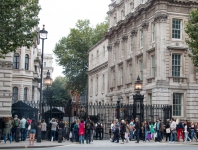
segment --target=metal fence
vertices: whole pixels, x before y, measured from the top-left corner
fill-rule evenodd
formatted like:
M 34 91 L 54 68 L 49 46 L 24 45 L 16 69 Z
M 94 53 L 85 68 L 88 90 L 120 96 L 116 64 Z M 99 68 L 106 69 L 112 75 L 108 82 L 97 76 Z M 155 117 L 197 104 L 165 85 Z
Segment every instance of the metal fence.
M 52 104 L 52 117 L 55 118 L 61 119 L 65 117 L 69 118 L 69 121 L 71 124 L 74 119 L 83 118 L 85 119 L 88 116 L 90 116 L 91 120 L 95 122 L 95 123 L 99 120 L 102 122 L 103 126 L 103 138 L 105 139 L 109 139 L 109 131 L 111 124 L 112 121 L 117 118 L 120 120 L 124 119 L 125 120 L 129 120 L 137 118 L 139 118 L 140 122 L 145 121 L 145 120 L 149 122 L 155 122 L 159 117 L 163 123 L 166 123 L 166 120 L 171 118 L 172 116 L 172 106 L 170 105 L 147 105 L 139 104 L 141 105 L 131 104 L 119 104 L 121 103 L 113 104 L 103 104 L 99 103 L 95 104 L 78 104 L 70 102 L 58 102 L 54 101 Z M 31 109 L 24 111 L 24 108 L 16 106 L 18 102 L 12 104 L 12 111 L 13 115 L 16 114 L 25 115 L 23 116 L 30 117 L 26 115 L 29 114 L 33 113 Z M 39 115 L 39 102 L 36 103 L 32 101 L 23 101 L 25 102 L 20 101 L 20 105 L 22 103 L 21 102 L 31 107 L 38 112 Z M 48 119 L 49 121 L 49 114 L 50 108 L 49 104 L 45 103 L 44 105 L 43 103 L 44 115 L 46 120 Z M 33 115 L 33 117 L 36 117 L 36 112 Z M 28 111 L 29 113 L 25 112 Z M 22 106 L 25 107 L 25 105 Z

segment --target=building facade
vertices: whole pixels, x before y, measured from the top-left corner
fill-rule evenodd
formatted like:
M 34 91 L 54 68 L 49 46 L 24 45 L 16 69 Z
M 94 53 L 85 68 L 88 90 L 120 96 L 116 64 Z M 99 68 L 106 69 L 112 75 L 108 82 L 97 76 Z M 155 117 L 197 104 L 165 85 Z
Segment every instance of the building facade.
M 100 41 L 89 50 L 89 63 L 88 78 L 89 92 L 88 103 L 99 103 L 103 104 L 106 103 L 106 97 L 108 85 L 108 51 L 107 49 L 108 41 L 107 39 L 103 39 Z
M 194 0 L 187 1 L 183 0 L 116 0 L 109 5 L 108 18 L 109 16 L 109 29 L 105 36 L 106 40 L 108 40 L 108 80 L 108 87 L 105 100 L 109 103 L 116 103 L 120 95 L 124 98 L 120 103 L 133 104 L 134 84 L 139 76 L 143 84 L 143 89 L 141 94 L 144 94 L 144 104 L 157 104 L 161 105 L 166 104 L 172 105 L 172 116 L 176 118 L 183 118 L 194 121 L 198 119 L 198 111 L 196 108 L 198 105 L 198 75 L 195 71 L 192 61 L 188 54 L 191 53 L 188 46 L 185 41 L 188 37 L 185 31 L 185 24 L 188 20 L 188 15 L 193 9 L 198 8 L 198 2 Z M 97 89 L 97 84 L 92 86 L 91 78 L 89 78 L 89 89 L 92 90 Z M 95 101 L 92 97 L 94 92 L 90 92 L 89 95 L 89 101 Z M 91 55 L 89 55 L 89 60 L 91 60 Z M 94 67 L 92 70 L 96 69 L 98 67 Z

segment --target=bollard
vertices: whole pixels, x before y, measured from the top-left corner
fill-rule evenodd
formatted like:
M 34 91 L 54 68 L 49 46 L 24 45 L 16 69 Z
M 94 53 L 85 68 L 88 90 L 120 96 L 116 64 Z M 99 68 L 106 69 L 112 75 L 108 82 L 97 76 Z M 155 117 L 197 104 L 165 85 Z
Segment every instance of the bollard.
M 20 128 L 17 128 L 16 130 L 15 141 L 17 142 L 21 141 L 19 140 L 20 138 Z
M 37 143 L 41 143 L 41 127 L 38 127 L 37 130 Z
M 64 129 L 60 128 L 58 132 L 58 143 L 62 143 L 63 135 L 62 134 L 62 130 Z

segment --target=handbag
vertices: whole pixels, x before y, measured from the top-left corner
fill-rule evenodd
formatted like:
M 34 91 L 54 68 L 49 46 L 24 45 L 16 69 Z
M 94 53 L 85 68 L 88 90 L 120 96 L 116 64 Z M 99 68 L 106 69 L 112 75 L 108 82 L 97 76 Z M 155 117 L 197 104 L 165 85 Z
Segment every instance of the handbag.
M 170 133 L 170 128 L 167 128 L 166 131 L 166 133 Z
M 151 137 L 151 135 L 150 132 L 147 136 L 147 140 L 148 138 L 150 141 Z
M 29 125 L 28 128 L 29 131 L 31 129 L 31 125 Z
M 170 131 L 174 134 L 176 134 L 178 132 L 175 130 Z

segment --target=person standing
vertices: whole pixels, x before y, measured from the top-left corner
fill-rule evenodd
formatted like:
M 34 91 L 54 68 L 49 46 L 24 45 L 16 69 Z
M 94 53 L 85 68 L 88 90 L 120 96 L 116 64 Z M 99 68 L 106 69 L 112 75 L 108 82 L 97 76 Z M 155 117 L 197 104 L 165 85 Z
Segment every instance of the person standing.
M 124 144 L 125 135 L 126 129 L 125 121 L 123 120 L 122 119 L 120 129 L 120 133 L 122 141 L 121 144 Z
M 150 132 L 150 127 L 148 122 L 146 121 L 145 120 L 144 124 L 145 138 L 145 142 L 148 140 L 150 143 L 150 138 L 149 140 L 148 135 Z
M 32 146 L 34 145 L 35 136 L 37 127 L 37 123 L 36 123 L 35 119 L 32 119 L 31 124 L 31 128 L 29 132 L 29 145 Z
M 185 140 L 183 141 L 186 142 L 187 140 L 188 139 L 191 143 L 191 140 L 188 135 L 189 134 L 188 129 L 189 129 L 188 124 L 188 122 L 186 120 L 184 127 Z
M 176 141 L 176 123 L 172 117 L 171 122 L 170 128 L 171 132 L 171 136 L 170 143 L 173 143 L 173 138 L 174 140 L 174 144 Z
M 170 127 L 170 123 L 171 123 L 168 119 L 165 127 L 166 131 L 166 143 L 168 140 L 168 138 L 170 143 L 170 131 L 171 133 Z
M 89 117 L 88 116 L 86 123 L 85 123 L 86 137 L 86 143 L 89 144 L 90 144 L 91 140 L 91 129 L 92 127 L 91 122 Z
M 26 134 L 25 131 L 26 133 L 26 123 L 27 121 L 24 116 L 23 116 L 21 120 L 20 120 L 21 134 L 21 141 L 25 141 L 26 137 L 25 138 Z
M 51 141 L 52 143 L 55 138 L 56 132 L 56 128 L 58 124 L 54 118 L 52 118 L 51 122 L 50 120 L 51 126 Z
M 47 128 L 47 124 L 46 124 L 44 119 L 42 119 L 41 128 L 42 136 L 42 140 L 45 140 L 46 132 Z
M 155 140 L 154 137 L 155 132 L 154 125 L 156 123 L 152 122 L 150 125 L 151 138 L 151 139 Z
M 130 131 L 130 127 L 128 121 L 126 121 L 126 127 L 125 138 L 127 144 L 129 141 Z
M 192 142 L 194 137 L 195 138 L 197 142 L 197 138 L 195 134 L 195 130 L 196 128 L 194 122 L 192 122 L 191 125 L 190 129 L 191 131 L 191 138 Z
M 162 127 L 163 126 L 159 118 L 157 120 L 156 126 L 157 136 L 158 142 L 161 142 L 162 138 L 161 134 L 163 130 Z
M 15 115 L 12 123 L 13 131 L 12 136 L 12 140 L 15 140 L 16 138 L 16 133 L 17 129 L 20 125 L 20 118 L 19 120 L 17 115 Z
M 99 136 L 100 141 L 101 139 L 101 132 L 102 124 L 99 119 L 98 122 L 96 124 L 96 141 L 98 138 L 98 134 Z
M 10 136 L 10 132 L 11 126 L 10 119 L 7 117 L 5 117 L 4 120 L 4 126 L 3 130 L 4 138 L 4 143 L 6 143 L 6 136 L 8 136 L 8 138 L 10 141 L 11 144 L 12 140 Z
M 6 125 L 4 123 L 4 119 L 2 118 L 0 118 L 0 138 L 1 136 L 2 137 L 4 125 Z M 1 142 L 1 138 L 0 139 L 0 144 Z
M 132 119 L 129 125 L 130 127 L 130 138 L 128 139 L 133 140 L 134 136 L 134 129 L 135 123 L 134 125 L 134 120 Z
M 119 136 L 120 124 L 117 118 L 115 121 L 115 125 L 114 138 L 112 142 L 119 143 Z
M 135 120 L 135 125 L 134 129 L 136 137 L 137 142 L 135 143 L 139 143 L 139 138 L 140 130 L 140 126 L 139 119 L 137 117 Z
M 65 142 L 64 135 L 65 137 L 65 122 L 64 124 L 63 119 L 61 119 L 60 123 L 58 125 L 58 129 L 62 129 L 62 141 Z
M 80 144 L 84 144 L 84 140 L 85 130 L 85 126 L 84 121 L 82 118 L 81 121 L 79 124 L 79 138 Z
M 184 140 L 184 136 L 183 132 L 184 130 L 184 126 L 182 122 L 181 122 L 179 118 L 178 118 L 176 122 L 178 122 L 178 123 L 176 127 L 177 133 L 177 138 L 179 143 L 180 139 L 180 135 L 182 135 L 183 142 Z

